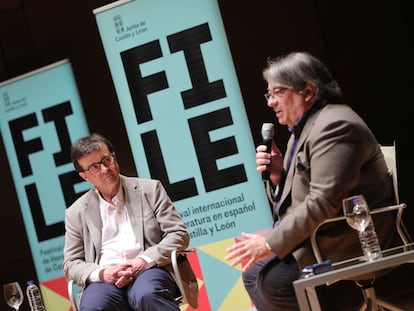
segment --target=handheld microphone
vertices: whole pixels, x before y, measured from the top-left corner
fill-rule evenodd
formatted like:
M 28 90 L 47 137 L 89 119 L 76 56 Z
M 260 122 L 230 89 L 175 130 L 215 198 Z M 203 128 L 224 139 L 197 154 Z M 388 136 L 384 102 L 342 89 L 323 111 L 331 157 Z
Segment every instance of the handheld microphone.
M 263 144 L 267 146 L 267 153 L 271 153 L 272 140 L 274 135 L 274 124 L 272 123 L 263 123 L 261 131 L 262 138 L 263 140 Z M 269 180 L 270 176 L 270 162 L 268 166 L 267 164 L 266 170 L 262 172 L 262 180 L 265 181 Z

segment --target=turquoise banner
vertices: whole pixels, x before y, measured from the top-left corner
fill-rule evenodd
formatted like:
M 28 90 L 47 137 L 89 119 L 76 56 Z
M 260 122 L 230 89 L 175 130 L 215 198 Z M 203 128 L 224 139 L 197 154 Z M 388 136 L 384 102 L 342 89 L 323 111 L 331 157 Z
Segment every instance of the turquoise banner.
M 233 268 L 224 259 L 226 248 L 233 244 L 242 231 L 255 232 L 271 227 L 272 219 L 261 176 L 256 172 L 255 157 L 255 148 L 218 5 L 216 0 L 137 0 L 133 1 L 119 1 L 94 10 L 96 19 L 119 102 L 139 177 L 161 179 L 186 224 L 191 237 L 191 246 L 197 248 L 196 257 L 191 259 L 200 281 L 201 294 L 199 310 L 243 310 L 251 307 L 251 302 L 244 289 L 241 279 L 241 267 Z
M 66 281 L 63 276 L 62 268 L 64 239 L 64 215 L 66 207 L 70 205 L 80 193 L 91 186 L 82 181 L 74 169 L 70 159 L 70 148 L 72 141 L 87 134 L 88 130 L 71 65 L 67 59 L 0 83 L 0 118 L 1 132 L 9 162 L 36 270 L 46 309 L 51 310 L 69 310 L 70 304 L 67 298 Z

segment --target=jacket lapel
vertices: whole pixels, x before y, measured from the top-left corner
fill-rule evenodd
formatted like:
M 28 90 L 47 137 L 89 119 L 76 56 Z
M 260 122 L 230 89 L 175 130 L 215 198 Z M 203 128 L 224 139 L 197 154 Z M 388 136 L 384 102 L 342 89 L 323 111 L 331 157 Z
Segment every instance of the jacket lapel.
M 139 243 L 143 249 L 145 248 L 144 241 L 144 234 L 143 230 L 144 226 L 143 221 L 143 198 L 141 190 L 137 181 L 132 182 L 121 176 L 121 182 L 123 185 L 124 190 L 125 202 L 127 209 L 132 227 L 136 238 L 137 243 Z M 131 203 L 134 202 L 134 205 Z
M 96 262 L 98 262 L 100 258 L 100 250 L 102 246 L 101 242 L 102 240 L 102 222 L 99 207 L 99 201 L 98 196 L 95 191 L 95 187 L 89 191 L 88 199 L 85 202 L 85 218 L 93 243 L 95 247 L 95 251 L 97 255 L 96 258 Z
M 291 199 L 290 199 L 293 182 L 293 177 L 296 170 L 296 160 L 298 151 L 302 150 L 303 145 L 310 133 L 313 127 L 315 121 L 319 115 L 322 109 L 320 109 L 309 115 L 308 119 L 305 124 L 296 146 L 291 162 L 291 164 L 288 170 L 281 197 L 281 202 L 279 212 L 279 214 L 283 214 L 286 209 L 290 205 Z M 286 155 L 290 154 L 294 139 L 294 135 L 292 134 L 288 142 L 286 153 Z M 284 158 L 284 169 L 287 169 L 288 160 L 286 156 Z

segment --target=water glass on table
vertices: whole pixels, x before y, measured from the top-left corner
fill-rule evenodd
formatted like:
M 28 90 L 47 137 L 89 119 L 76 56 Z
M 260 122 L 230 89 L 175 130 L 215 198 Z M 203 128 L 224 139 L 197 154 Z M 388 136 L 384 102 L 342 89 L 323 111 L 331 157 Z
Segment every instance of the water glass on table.
M 24 296 L 21 288 L 19 283 L 17 282 L 10 282 L 12 283 L 5 284 L 3 285 L 4 295 L 7 304 L 11 307 L 18 311 L 23 301 Z
M 358 231 L 361 245 L 366 261 L 373 261 L 374 259 L 382 257 L 380 246 L 373 222 L 371 216 L 369 207 L 363 195 L 357 195 L 343 199 L 343 209 L 346 220 L 350 227 Z

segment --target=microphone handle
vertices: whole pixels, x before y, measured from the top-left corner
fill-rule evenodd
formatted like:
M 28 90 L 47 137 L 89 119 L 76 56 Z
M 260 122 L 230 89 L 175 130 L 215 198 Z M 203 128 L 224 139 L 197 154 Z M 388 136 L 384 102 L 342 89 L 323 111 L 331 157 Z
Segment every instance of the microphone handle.
M 270 178 L 270 163 L 266 166 L 266 170 L 262 172 L 262 180 L 264 181 L 268 181 Z M 263 140 L 263 144 L 266 145 L 267 149 L 266 151 L 267 153 L 271 153 L 272 140 L 270 139 L 266 140 Z

